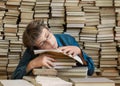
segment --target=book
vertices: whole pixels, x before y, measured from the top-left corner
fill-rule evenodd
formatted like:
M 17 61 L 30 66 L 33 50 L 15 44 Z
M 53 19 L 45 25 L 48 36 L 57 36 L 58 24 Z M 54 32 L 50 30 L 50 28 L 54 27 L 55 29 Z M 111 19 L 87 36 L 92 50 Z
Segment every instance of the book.
M 109 79 L 100 77 L 98 78 L 70 78 L 70 81 L 73 82 L 74 86 L 91 86 L 89 85 L 94 86 L 115 86 L 115 82 Z
M 62 76 L 71 77 L 86 77 L 87 75 L 88 68 L 86 67 L 73 67 L 73 68 L 59 69 L 57 69 L 58 73 L 58 76 Z
M 1 82 L 0 86 L 8 86 L 8 85 L 11 86 L 35 86 L 33 85 L 27 81 L 25 80 L 0 80 L 0 84 Z M 2 84 L 3 85 L 1 85 L 1 84 Z
M 4 86 L 3 85 L 0 81 L 0 86 Z
M 84 64 L 86 64 L 86 61 L 85 63 L 84 58 L 80 57 L 77 55 L 73 57 L 72 55 L 69 55 L 62 53 L 62 51 L 55 49 L 50 49 L 48 50 L 34 50 L 34 53 L 37 54 L 45 54 L 50 55 L 54 58 L 72 58 L 77 61 L 83 65 Z
M 35 80 L 35 77 L 37 76 L 23 76 L 23 80 L 25 80 L 31 83 L 35 86 L 42 86 L 42 85 L 37 83 Z
M 55 76 L 57 75 L 57 70 L 53 69 L 47 69 L 43 68 L 45 69 L 36 68 L 35 69 L 34 68 L 32 72 L 34 76 L 35 75 L 49 75 L 52 76 L 50 75 Z M 50 72 L 47 72 L 48 71 Z
M 72 86 L 72 83 L 70 82 L 68 82 L 58 77 L 44 76 L 36 76 L 35 80 L 37 80 L 35 81 L 43 86 Z

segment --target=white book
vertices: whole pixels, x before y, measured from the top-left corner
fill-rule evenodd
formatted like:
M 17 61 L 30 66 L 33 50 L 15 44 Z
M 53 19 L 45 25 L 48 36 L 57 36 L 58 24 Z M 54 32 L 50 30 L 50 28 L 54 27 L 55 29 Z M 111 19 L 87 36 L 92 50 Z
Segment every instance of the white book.
M 72 86 L 72 83 L 70 82 L 65 81 L 58 77 L 54 77 L 46 76 L 37 76 L 35 79 L 37 83 L 41 84 L 43 86 Z
M 4 86 L 34 86 L 34 85 L 25 80 L 0 80 L 0 83 Z

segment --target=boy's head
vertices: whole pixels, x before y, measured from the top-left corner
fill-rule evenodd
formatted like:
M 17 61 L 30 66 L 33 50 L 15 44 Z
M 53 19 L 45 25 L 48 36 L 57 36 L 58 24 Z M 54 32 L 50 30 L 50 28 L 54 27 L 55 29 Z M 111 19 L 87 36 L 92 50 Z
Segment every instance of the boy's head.
M 30 22 L 26 28 L 26 29 L 23 34 L 23 40 L 24 46 L 33 49 L 31 48 L 36 47 L 40 49 L 48 49 L 57 48 L 57 42 L 54 36 L 49 30 L 47 26 L 47 25 L 44 24 L 43 20 L 37 20 Z

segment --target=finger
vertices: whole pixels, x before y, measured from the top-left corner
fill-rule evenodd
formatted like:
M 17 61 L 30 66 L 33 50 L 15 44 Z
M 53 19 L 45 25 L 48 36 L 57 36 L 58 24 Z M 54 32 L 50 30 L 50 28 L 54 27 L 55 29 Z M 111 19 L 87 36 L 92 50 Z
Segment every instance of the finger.
M 45 67 L 50 68 L 52 68 L 52 66 L 51 66 L 47 63 L 46 62 Z
M 71 55 L 76 56 L 77 54 L 75 52 Z
M 66 49 L 65 48 L 63 52 L 67 54 L 69 54 L 67 53 L 71 51 L 71 50 L 67 48 Z
M 67 53 L 69 55 L 73 55 L 74 53 L 72 50 Z
M 57 61 L 53 58 L 48 57 L 48 61 L 49 60 L 53 62 Z
M 62 51 L 67 48 L 65 47 L 60 47 L 57 49 Z
M 54 66 L 53 62 L 49 61 L 47 62 L 51 67 L 55 67 Z

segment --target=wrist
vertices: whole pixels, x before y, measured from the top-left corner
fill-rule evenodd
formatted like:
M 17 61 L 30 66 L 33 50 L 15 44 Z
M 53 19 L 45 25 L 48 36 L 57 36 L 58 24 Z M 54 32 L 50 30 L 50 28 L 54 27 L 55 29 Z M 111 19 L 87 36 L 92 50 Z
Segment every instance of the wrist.
M 30 71 L 34 68 L 35 68 L 35 63 L 32 61 L 30 62 L 29 63 L 27 66 L 26 72 L 28 73 Z
M 79 50 L 79 55 L 82 56 L 82 51 L 79 47 L 80 52 Z

